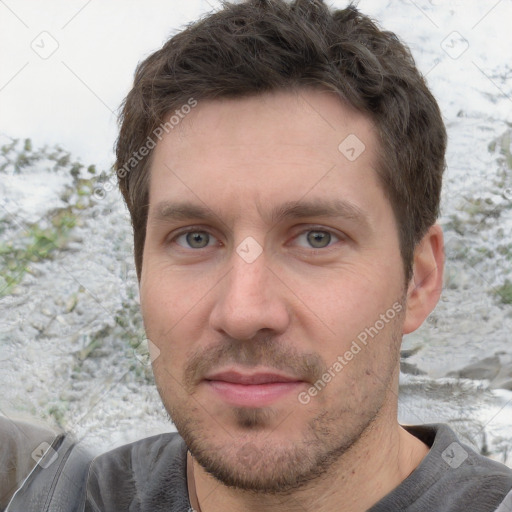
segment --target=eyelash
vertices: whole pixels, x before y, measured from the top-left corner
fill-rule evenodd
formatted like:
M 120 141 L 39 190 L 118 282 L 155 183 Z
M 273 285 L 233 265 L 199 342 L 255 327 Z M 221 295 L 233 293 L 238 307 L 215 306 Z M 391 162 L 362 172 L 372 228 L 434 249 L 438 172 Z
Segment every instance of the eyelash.
M 292 237 L 293 240 L 297 240 L 302 235 L 312 232 L 317 232 L 328 233 L 329 235 L 337 240 L 324 247 L 319 248 L 309 247 L 310 250 L 315 251 L 326 251 L 337 242 L 346 241 L 346 236 L 329 229 L 318 226 L 312 226 L 305 229 L 303 229 Z M 203 248 L 196 249 L 189 247 L 185 247 L 177 243 L 176 240 L 180 237 L 194 232 L 205 233 L 216 239 L 218 238 L 209 231 L 201 227 L 196 227 L 192 226 L 184 229 L 175 234 L 169 243 L 174 243 L 183 249 L 186 250 L 198 251 L 202 249 L 206 249 L 209 245 Z
M 331 237 L 331 240 L 329 240 L 329 245 L 322 247 L 318 248 L 312 247 L 308 247 L 309 250 L 318 251 L 326 251 L 330 249 L 334 245 L 338 242 L 343 240 L 343 237 L 331 230 L 323 228 L 317 227 L 312 227 L 314 228 L 309 228 L 301 231 L 294 235 L 293 240 L 297 240 L 300 237 L 309 233 L 314 232 L 328 233 Z M 305 247 L 300 247 L 303 249 Z

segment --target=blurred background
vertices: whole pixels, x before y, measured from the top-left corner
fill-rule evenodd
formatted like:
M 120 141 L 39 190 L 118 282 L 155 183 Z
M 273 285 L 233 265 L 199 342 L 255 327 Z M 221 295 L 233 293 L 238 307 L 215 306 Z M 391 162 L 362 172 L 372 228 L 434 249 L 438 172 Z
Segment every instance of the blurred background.
M 173 430 L 155 389 L 138 304 L 137 283 L 132 260 L 132 242 L 128 214 L 117 191 L 110 186 L 118 107 L 131 86 L 135 66 L 187 23 L 220 6 L 216 0 L 133 1 L 101 0 L 1 0 L 0 5 L 0 386 L 0 415 L 37 419 L 72 432 L 97 452 L 155 433 Z M 400 420 L 405 423 L 447 422 L 476 449 L 512 466 L 512 156 L 511 152 L 512 102 L 511 32 L 512 0 L 491 1 L 361 0 L 357 6 L 407 43 L 442 109 L 449 135 L 448 162 L 440 221 L 445 231 L 447 264 L 443 300 L 421 329 L 404 338 L 400 396 Z M 346 1 L 327 1 L 331 5 L 344 8 Z

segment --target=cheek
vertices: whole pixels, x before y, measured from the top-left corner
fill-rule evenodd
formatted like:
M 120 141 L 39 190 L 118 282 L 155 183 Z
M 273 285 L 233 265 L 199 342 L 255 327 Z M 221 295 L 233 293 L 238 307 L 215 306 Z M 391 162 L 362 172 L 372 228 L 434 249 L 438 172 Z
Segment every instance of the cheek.
M 174 275 L 170 269 L 163 269 L 155 266 L 150 270 L 144 272 L 141 280 L 140 291 L 141 308 L 146 328 L 160 335 L 172 328 L 178 321 L 186 315 L 187 311 L 192 309 L 194 302 L 196 302 L 194 291 L 192 287 L 187 285 L 186 281 Z
M 309 280 L 297 288 L 306 291 L 300 296 L 305 305 L 318 314 L 318 318 L 324 321 L 325 325 L 329 327 L 338 334 L 349 333 L 356 334 L 357 329 L 363 328 L 375 322 L 400 296 L 400 288 L 398 280 L 394 278 L 392 269 L 384 268 L 380 270 L 375 268 L 375 263 L 370 261 L 367 265 L 360 261 L 358 266 L 340 268 L 323 278 L 324 286 L 315 288 Z M 343 331 L 338 333 L 339 328 Z
M 377 286 L 377 276 L 362 272 L 352 273 L 345 272 L 343 278 L 332 280 L 318 295 L 310 294 L 305 297 L 304 303 L 316 314 L 308 316 L 313 320 L 309 327 L 310 333 L 309 337 L 313 343 L 311 349 L 320 353 L 328 366 L 334 364 L 338 356 L 342 356 L 347 365 L 358 367 L 363 359 L 368 361 L 370 367 L 378 366 L 380 357 L 390 358 L 385 351 L 395 351 L 393 340 L 402 320 L 400 314 L 403 309 L 400 282 L 393 279 L 392 273 L 384 274 Z
M 156 274 L 145 273 L 141 280 L 140 293 L 140 301 L 143 320 L 147 338 L 158 347 L 160 353 L 158 362 L 176 359 L 169 357 L 171 352 L 175 347 L 175 333 L 178 320 L 180 314 L 179 307 L 179 301 L 176 300 L 176 293 L 171 293 L 163 280 L 159 279 Z
M 140 293 L 140 301 L 141 309 L 147 336 L 151 339 L 157 335 L 159 331 L 163 328 L 161 319 L 165 318 L 164 312 L 172 308 L 168 303 L 164 287 L 159 283 L 146 274 L 141 278 Z
M 158 363 L 164 365 L 168 370 L 182 368 L 189 352 L 195 348 L 207 322 L 206 300 L 203 293 L 187 284 L 188 280 L 170 279 L 158 272 L 146 273 L 141 282 L 140 293 L 141 309 L 147 337 L 157 346 L 160 352 Z

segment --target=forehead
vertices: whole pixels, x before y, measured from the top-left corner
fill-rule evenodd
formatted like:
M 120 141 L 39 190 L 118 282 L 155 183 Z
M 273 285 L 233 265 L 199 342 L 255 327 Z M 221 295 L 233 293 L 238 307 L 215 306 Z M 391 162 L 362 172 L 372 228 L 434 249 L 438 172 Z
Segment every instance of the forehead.
M 253 204 L 260 212 L 267 206 L 274 209 L 284 202 L 297 202 L 302 196 L 317 202 L 323 197 L 345 196 L 347 200 L 364 208 L 364 192 L 380 187 L 375 170 L 377 138 L 370 120 L 344 103 L 333 93 L 317 90 L 299 90 L 292 92 L 277 92 L 244 98 L 201 101 L 180 122 L 178 126 L 159 141 L 153 153 L 150 183 L 150 215 L 157 203 L 186 199 L 200 206 L 229 206 L 232 213 L 237 209 L 240 216 Z M 369 206 L 374 198 L 369 197 L 365 200 Z
M 187 150 L 187 143 L 194 144 L 200 139 L 206 146 L 237 146 L 249 150 L 251 146 L 266 144 L 270 146 L 300 146 L 305 149 L 315 148 L 325 153 L 325 158 L 336 158 L 339 154 L 339 143 L 349 135 L 356 137 L 371 151 L 376 142 L 372 121 L 332 92 L 316 89 L 307 89 L 303 88 L 292 91 L 277 91 L 240 98 L 225 98 L 199 101 L 197 106 L 186 115 L 171 133 L 168 142 Z

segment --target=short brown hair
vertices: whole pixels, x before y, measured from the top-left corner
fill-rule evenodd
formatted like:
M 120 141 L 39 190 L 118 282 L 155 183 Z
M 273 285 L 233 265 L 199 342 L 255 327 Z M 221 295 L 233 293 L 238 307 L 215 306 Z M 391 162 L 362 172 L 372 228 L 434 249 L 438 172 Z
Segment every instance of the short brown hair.
M 438 106 L 416 66 L 409 50 L 393 33 L 381 30 L 370 18 L 360 13 L 352 4 L 341 10 L 331 10 L 320 0 L 249 0 L 241 3 L 224 3 L 223 8 L 193 23 L 166 42 L 164 46 L 138 65 L 132 89 L 125 99 L 120 117 L 120 131 L 116 147 L 116 164 L 120 188 L 129 210 L 134 231 L 134 250 L 137 273 L 140 280 L 147 223 L 149 178 L 152 150 L 142 158 L 138 152 L 173 111 L 190 102 L 227 97 L 233 98 L 304 87 L 315 87 L 334 91 L 342 99 L 370 118 L 376 127 L 381 143 L 377 173 L 394 212 L 399 230 L 400 247 L 407 282 L 411 276 L 414 248 L 438 217 L 442 177 L 445 166 L 446 132 Z

